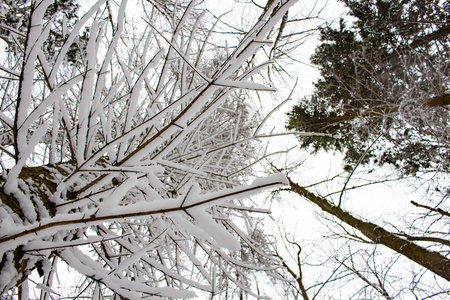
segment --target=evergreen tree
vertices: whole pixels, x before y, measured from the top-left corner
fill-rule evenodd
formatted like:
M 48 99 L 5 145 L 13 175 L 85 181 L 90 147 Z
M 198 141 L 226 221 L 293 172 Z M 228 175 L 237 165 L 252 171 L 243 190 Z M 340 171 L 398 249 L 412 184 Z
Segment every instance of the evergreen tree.
M 447 106 L 450 102 L 448 79 L 449 59 L 449 2 L 415 0 L 407 1 L 402 0 L 386 1 L 367 0 L 363 1 L 342 0 L 349 9 L 349 15 L 356 19 L 349 27 L 343 19 L 337 28 L 328 23 L 320 29 L 321 43 L 310 60 L 320 68 L 321 77 L 315 85 L 315 90 L 312 95 L 301 100 L 289 114 L 287 129 L 327 133 L 328 137 L 301 137 L 301 148 L 317 151 L 321 149 L 345 152 L 346 168 L 351 169 L 359 163 L 393 164 L 404 174 L 414 174 L 421 170 L 436 170 L 448 172 L 450 159 L 448 116 Z
M 33 3 L 26 0 L 7 0 L 0 3 L 0 38 L 6 42 L 6 51 L 15 55 L 21 55 L 22 49 L 24 48 L 25 36 L 29 22 L 29 16 Z M 79 4 L 74 0 L 54 0 L 47 9 L 43 17 L 44 22 L 50 21 L 56 24 L 50 31 L 48 39 L 45 41 L 43 50 L 49 60 L 56 55 L 55 49 L 62 46 L 67 37 L 67 33 L 72 27 L 78 19 L 78 14 Z M 88 37 L 85 32 L 73 43 L 68 53 L 68 59 L 72 64 L 80 60 L 80 50 L 84 49 Z

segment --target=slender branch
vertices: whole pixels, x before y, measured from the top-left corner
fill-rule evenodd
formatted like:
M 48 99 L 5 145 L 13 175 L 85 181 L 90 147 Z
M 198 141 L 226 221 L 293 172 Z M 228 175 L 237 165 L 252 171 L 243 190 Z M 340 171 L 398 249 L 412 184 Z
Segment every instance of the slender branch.
M 411 202 L 414 206 L 427 209 L 431 211 L 436 212 L 444 216 L 449 217 L 450 217 L 450 213 L 440 208 L 435 208 L 422 204 L 420 204 L 414 201 L 411 201 Z

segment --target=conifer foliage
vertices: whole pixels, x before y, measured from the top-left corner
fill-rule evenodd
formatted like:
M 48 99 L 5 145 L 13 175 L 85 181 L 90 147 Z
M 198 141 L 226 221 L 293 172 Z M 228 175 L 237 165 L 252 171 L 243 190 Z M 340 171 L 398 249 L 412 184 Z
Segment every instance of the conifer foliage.
M 320 69 L 321 77 L 315 85 L 315 92 L 298 103 L 289 114 L 288 128 L 328 134 L 332 136 L 322 138 L 317 136 L 301 137 L 302 148 L 337 150 L 345 153 L 345 160 L 350 170 L 359 163 L 375 162 L 380 165 L 391 164 L 404 174 L 416 174 L 419 170 L 449 172 L 449 123 L 448 107 L 450 103 L 449 86 L 449 57 L 450 9 L 448 1 L 424 1 L 420 0 L 404 1 L 365 0 L 361 1 L 341 0 L 349 10 L 351 25 L 341 19 L 338 27 L 326 25 L 320 29 L 322 43 L 317 48 L 311 60 Z

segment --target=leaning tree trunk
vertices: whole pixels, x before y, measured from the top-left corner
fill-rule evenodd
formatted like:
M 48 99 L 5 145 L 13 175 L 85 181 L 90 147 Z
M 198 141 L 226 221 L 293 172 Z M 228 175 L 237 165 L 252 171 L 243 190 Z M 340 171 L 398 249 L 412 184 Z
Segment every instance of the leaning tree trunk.
M 339 207 L 332 204 L 325 199 L 310 192 L 303 187 L 293 182 L 289 179 L 291 191 L 305 198 L 316 205 L 325 212 L 334 216 L 359 231 L 375 243 L 383 245 L 406 257 L 436 274 L 450 281 L 450 260 L 446 257 L 436 252 L 431 251 L 403 238 L 399 237 L 392 233 L 373 223 L 361 220 L 353 216 Z

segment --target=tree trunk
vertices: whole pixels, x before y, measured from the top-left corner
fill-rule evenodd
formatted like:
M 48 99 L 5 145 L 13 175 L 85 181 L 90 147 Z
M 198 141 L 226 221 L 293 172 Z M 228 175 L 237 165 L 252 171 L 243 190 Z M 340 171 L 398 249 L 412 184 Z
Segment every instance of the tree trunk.
M 6 208 L 17 219 L 23 220 L 24 224 L 28 224 L 41 221 L 42 218 L 55 216 L 56 210 L 55 205 L 48 196 L 56 191 L 56 174 L 61 174 L 62 170 L 57 167 L 45 166 L 23 168 L 18 177 L 22 187 L 26 187 L 27 191 L 20 189 L 21 193 L 28 195 L 29 199 L 18 199 L 16 195 L 6 193 L 3 187 L 4 181 L 0 178 L 0 196 L 2 208 Z M 3 276 L 0 279 L 0 295 L 15 286 L 19 287 L 36 267 L 41 275 L 42 271 L 42 267 L 47 259 L 44 255 L 36 255 L 36 253 L 28 253 L 22 249 L 24 245 L 20 244 L 14 249 L 5 250 L 5 248 L 0 249 L 0 275 L 4 272 L 9 274 L 6 281 Z M 29 200 L 36 213 L 37 220 L 28 220 L 21 204 L 23 202 Z M 2 238 L 9 235 L 7 231 L 2 233 Z M 15 222 L 14 226 L 21 226 Z M 45 253 L 49 256 L 50 250 Z M 46 211 L 45 215 L 41 215 L 44 211 Z M 3 246 L 1 242 L 0 246 Z
M 304 188 L 293 182 L 289 178 L 290 186 L 290 190 L 305 198 L 316 205 L 324 211 L 334 216 L 349 225 L 358 230 L 375 243 L 383 245 L 408 258 L 427 269 L 449 281 L 450 281 L 450 260 L 446 257 L 436 252 L 430 251 L 392 233 L 373 223 L 363 221 L 353 216 L 347 212 L 329 202 L 325 199 L 310 192 Z

